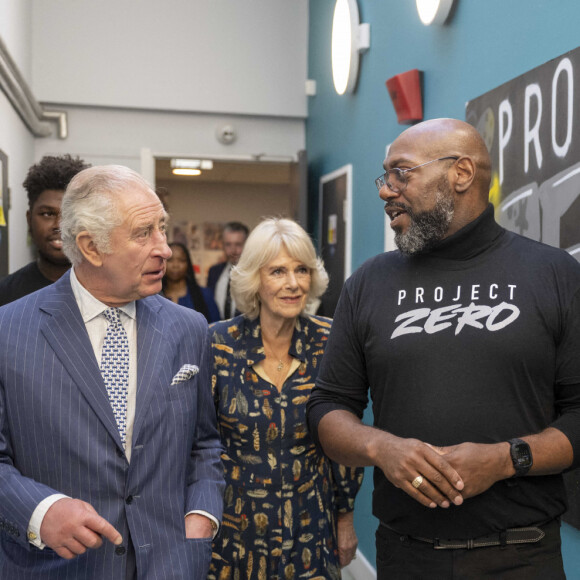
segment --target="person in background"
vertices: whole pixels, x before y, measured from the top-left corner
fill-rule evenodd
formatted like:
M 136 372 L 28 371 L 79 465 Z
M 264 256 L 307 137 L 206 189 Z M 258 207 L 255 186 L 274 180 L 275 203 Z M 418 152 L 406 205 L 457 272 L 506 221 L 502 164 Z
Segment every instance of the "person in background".
M 374 465 L 373 512 L 380 522 L 376 535 L 378 580 L 478 578 L 525 580 L 565 579 L 560 540 L 560 517 L 568 507 L 561 471 L 580 465 L 580 264 L 567 252 L 509 232 L 495 222 L 493 205 L 489 203 L 491 160 L 484 140 L 472 125 L 455 119 L 434 119 L 409 127 L 390 145 L 383 172 L 375 181 L 399 249 L 370 258 L 346 281 L 335 314 L 331 336 L 308 407 L 309 430 L 332 459 L 354 466 Z M 370 391 L 374 416 L 373 427 L 360 422 Z
M 185 245 L 179 242 L 173 242 L 168 245 L 172 251 L 172 255 L 167 262 L 166 272 L 163 278 L 162 293 L 165 297 L 178 304 L 199 311 L 210 323 L 220 320 L 220 315 L 210 290 L 198 285 L 190 255 Z
M 60 234 L 60 211 L 63 194 L 70 180 L 79 172 L 90 166 L 80 159 L 64 155 L 62 156 L 44 156 L 39 163 L 30 167 L 23 185 L 27 193 L 29 206 L 26 216 L 30 236 L 37 251 L 37 259 L 15 272 L 0 280 L 0 306 L 6 304 L 57 281 L 70 267 L 70 262 L 63 252 Z
M 248 227 L 239 222 L 228 222 L 223 229 L 222 237 L 223 249 L 226 257 L 226 261 L 215 265 L 210 268 L 208 273 L 207 286 L 212 291 L 214 298 L 219 310 L 221 319 L 228 319 L 233 317 L 237 312 L 235 301 L 231 296 L 230 287 L 230 274 L 233 266 L 237 264 L 239 260 L 249 233 Z
M 217 427 L 210 382 L 210 346 L 207 321 L 201 315 L 158 296 L 170 251 L 166 241 L 166 213 L 157 195 L 139 174 L 125 167 L 113 165 L 87 168 L 74 177 L 63 196 L 61 225 L 64 251 L 73 267 L 55 283 L 0 308 L 0 539 L 0 579 L 38 580 L 188 580 L 205 578 L 211 557 L 211 542 L 221 520 L 223 486 L 222 448 Z
M 250 234 L 239 262 L 232 272 L 231 290 L 242 315 L 212 325 L 213 373 L 212 382 L 220 432 L 225 449 L 223 457 L 226 482 L 223 528 L 214 542 L 213 557 L 208 578 L 212 580 L 243 580 L 316 578 L 339 579 L 341 566 L 347 565 L 356 554 L 357 540 L 353 525 L 354 499 L 362 481 L 363 469 L 349 469 L 332 462 L 317 449 L 306 428 L 305 406 L 320 367 L 331 325 L 330 319 L 304 314 L 307 303 L 324 292 L 328 284 L 328 277 L 308 235 L 296 222 L 286 219 L 265 219 Z

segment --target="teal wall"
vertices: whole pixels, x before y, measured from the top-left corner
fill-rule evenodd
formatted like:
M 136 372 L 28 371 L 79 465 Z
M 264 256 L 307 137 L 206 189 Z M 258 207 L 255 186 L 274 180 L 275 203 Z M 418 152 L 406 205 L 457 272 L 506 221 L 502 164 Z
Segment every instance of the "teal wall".
M 424 72 L 424 118 L 449 117 L 464 118 L 466 102 L 527 71 L 580 45 L 580 2 L 572 0 L 458 0 L 447 25 L 426 27 L 420 23 L 413 0 L 358 0 L 361 22 L 371 23 L 371 48 L 362 57 L 357 91 L 352 95 L 339 96 L 334 91 L 330 66 L 331 28 L 335 0 L 310 0 L 309 61 L 309 78 L 317 81 L 317 96 L 310 97 L 307 125 L 307 149 L 309 160 L 309 227 L 317 235 L 318 209 L 318 185 L 320 176 L 349 163 L 353 163 L 353 227 L 352 266 L 353 270 L 369 257 L 383 251 L 384 212 L 373 181 L 381 172 L 386 146 L 406 127 L 397 124 L 396 116 L 384 83 L 393 75 L 416 68 Z M 375 560 L 374 533 L 376 521 L 370 514 L 370 497 L 372 489 L 372 473 L 367 469 L 365 485 L 358 499 L 355 519 L 362 551 L 371 562 Z M 571 528 L 564 528 L 566 565 L 569 578 L 580 578 L 578 555 L 580 544 L 580 534 Z

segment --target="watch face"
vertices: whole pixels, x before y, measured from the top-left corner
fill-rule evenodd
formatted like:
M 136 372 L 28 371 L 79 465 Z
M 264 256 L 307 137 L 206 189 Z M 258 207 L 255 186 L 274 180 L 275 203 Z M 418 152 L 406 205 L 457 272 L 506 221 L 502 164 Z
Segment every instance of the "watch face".
M 512 448 L 513 452 L 513 456 L 519 467 L 525 468 L 526 467 L 531 467 L 532 463 L 531 456 L 529 450 L 529 446 L 525 443 L 517 443 Z

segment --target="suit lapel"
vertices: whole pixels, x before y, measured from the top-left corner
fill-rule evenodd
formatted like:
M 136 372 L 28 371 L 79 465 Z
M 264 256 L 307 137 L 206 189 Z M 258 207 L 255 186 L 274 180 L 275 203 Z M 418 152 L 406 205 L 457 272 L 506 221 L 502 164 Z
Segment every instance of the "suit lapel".
M 161 384 L 160 375 L 171 370 L 167 364 L 163 364 L 167 345 L 167 341 L 163 333 L 163 319 L 160 315 L 162 304 L 158 297 L 154 296 L 137 301 L 136 319 L 137 323 L 137 390 L 136 405 L 133 435 L 133 444 L 137 441 L 143 421 L 155 390 Z
M 113 412 L 85 325 L 83 321 L 70 284 L 69 272 L 46 291 L 45 298 L 39 306 L 40 310 L 48 314 L 41 323 L 40 330 L 62 364 L 95 413 L 99 418 L 107 430 L 122 449 L 122 444 Z

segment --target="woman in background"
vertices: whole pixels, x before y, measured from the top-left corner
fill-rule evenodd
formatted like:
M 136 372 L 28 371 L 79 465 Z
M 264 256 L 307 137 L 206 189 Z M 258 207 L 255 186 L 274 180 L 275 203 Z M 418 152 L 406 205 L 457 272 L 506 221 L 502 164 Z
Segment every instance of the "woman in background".
M 162 282 L 162 292 L 164 296 L 174 302 L 186 307 L 194 309 L 204 315 L 210 323 L 220 319 L 218 308 L 210 291 L 198 285 L 195 276 L 194 269 L 189 252 L 182 243 L 173 242 L 168 245 L 172 250 L 172 255 L 167 262 L 166 272 Z
M 327 287 L 328 277 L 307 233 L 296 223 L 287 219 L 267 219 L 257 226 L 247 239 L 240 261 L 231 273 L 231 292 L 242 315 L 212 325 L 213 376 L 212 381 L 220 431 L 225 450 L 223 457 L 226 483 L 222 525 L 214 544 L 209 580 L 257 580 L 340 579 L 340 567 L 347 565 L 356 554 L 357 540 L 353 525 L 354 500 L 362 479 L 363 469 L 346 468 L 330 461 L 315 445 L 307 431 L 305 407 L 316 378 L 331 326 L 331 319 L 304 314 L 307 303 L 321 295 Z

